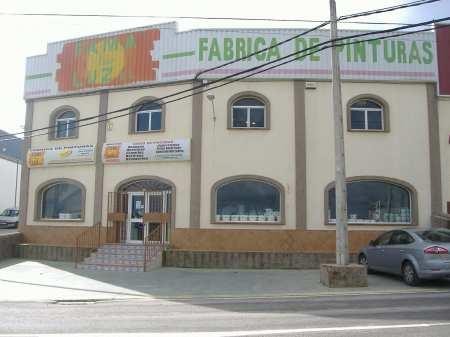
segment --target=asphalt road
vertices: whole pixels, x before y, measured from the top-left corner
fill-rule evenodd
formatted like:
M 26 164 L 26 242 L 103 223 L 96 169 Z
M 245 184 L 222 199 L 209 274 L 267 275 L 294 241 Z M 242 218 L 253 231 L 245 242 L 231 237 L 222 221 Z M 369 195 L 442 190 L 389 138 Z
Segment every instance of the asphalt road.
M 55 333 L 59 335 L 67 333 L 101 333 L 107 336 L 142 336 L 142 332 L 149 336 L 178 336 L 180 332 L 191 337 L 246 336 L 386 336 L 450 336 L 450 292 L 442 291 L 437 293 L 420 293 L 410 294 L 295 297 L 278 298 L 274 297 L 260 298 L 199 299 L 171 300 L 142 299 L 122 301 L 49 302 L 0 302 L 0 337 L 4 334 L 24 334 L 31 336 L 38 334 Z

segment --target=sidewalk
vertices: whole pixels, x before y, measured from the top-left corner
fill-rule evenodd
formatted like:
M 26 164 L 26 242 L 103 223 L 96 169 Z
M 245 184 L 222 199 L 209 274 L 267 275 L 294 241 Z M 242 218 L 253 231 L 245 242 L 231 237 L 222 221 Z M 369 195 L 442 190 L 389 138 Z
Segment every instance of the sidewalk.
M 161 268 L 146 273 L 138 272 L 122 272 L 88 271 L 75 269 L 73 263 L 45 261 L 31 261 L 20 259 L 12 259 L 0 262 L 0 302 L 15 301 L 83 301 L 119 300 L 143 298 L 149 299 L 153 298 L 174 299 L 207 298 L 263 297 L 261 298 L 299 296 L 326 296 L 338 294 L 345 295 L 387 293 L 450 292 L 450 281 L 429 282 L 418 288 L 407 287 L 399 278 L 385 275 L 369 275 L 369 288 L 330 289 L 319 284 L 319 270 L 237 270 Z

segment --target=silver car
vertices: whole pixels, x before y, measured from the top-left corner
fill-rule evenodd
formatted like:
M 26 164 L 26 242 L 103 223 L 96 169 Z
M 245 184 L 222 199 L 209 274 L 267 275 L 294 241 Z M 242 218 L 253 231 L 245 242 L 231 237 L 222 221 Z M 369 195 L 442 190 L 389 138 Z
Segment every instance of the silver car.
M 367 266 L 368 272 L 377 271 L 401 275 L 405 283 L 412 286 L 418 285 L 421 280 L 444 278 L 450 277 L 450 230 L 446 229 L 432 229 L 428 230 L 410 229 L 404 229 L 390 231 L 382 234 L 376 240 L 370 241 L 369 246 L 365 247 L 359 252 L 358 259 L 359 263 Z
M 17 227 L 19 214 L 19 210 L 14 208 L 7 208 L 1 213 L 0 214 L 0 228 L 13 228 Z

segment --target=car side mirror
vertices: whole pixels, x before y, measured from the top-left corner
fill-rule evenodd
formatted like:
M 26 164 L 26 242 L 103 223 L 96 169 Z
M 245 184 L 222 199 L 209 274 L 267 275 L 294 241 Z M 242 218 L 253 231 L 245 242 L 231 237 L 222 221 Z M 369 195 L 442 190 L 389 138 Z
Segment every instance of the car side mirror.
M 369 245 L 370 246 L 375 246 L 375 244 L 374 240 L 370 240 Z

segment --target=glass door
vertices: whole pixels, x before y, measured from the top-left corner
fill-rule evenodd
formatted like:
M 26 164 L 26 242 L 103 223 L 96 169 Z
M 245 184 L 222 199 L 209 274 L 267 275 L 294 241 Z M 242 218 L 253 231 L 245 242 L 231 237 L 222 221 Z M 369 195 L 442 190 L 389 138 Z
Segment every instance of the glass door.
M 144 192 L 129 192 L 128 213 L 127 239 L 127 242 L 132 243 L 142 243 L 144 239 L 144 230 L 143 217 L 145 210 L 145 199 Z

